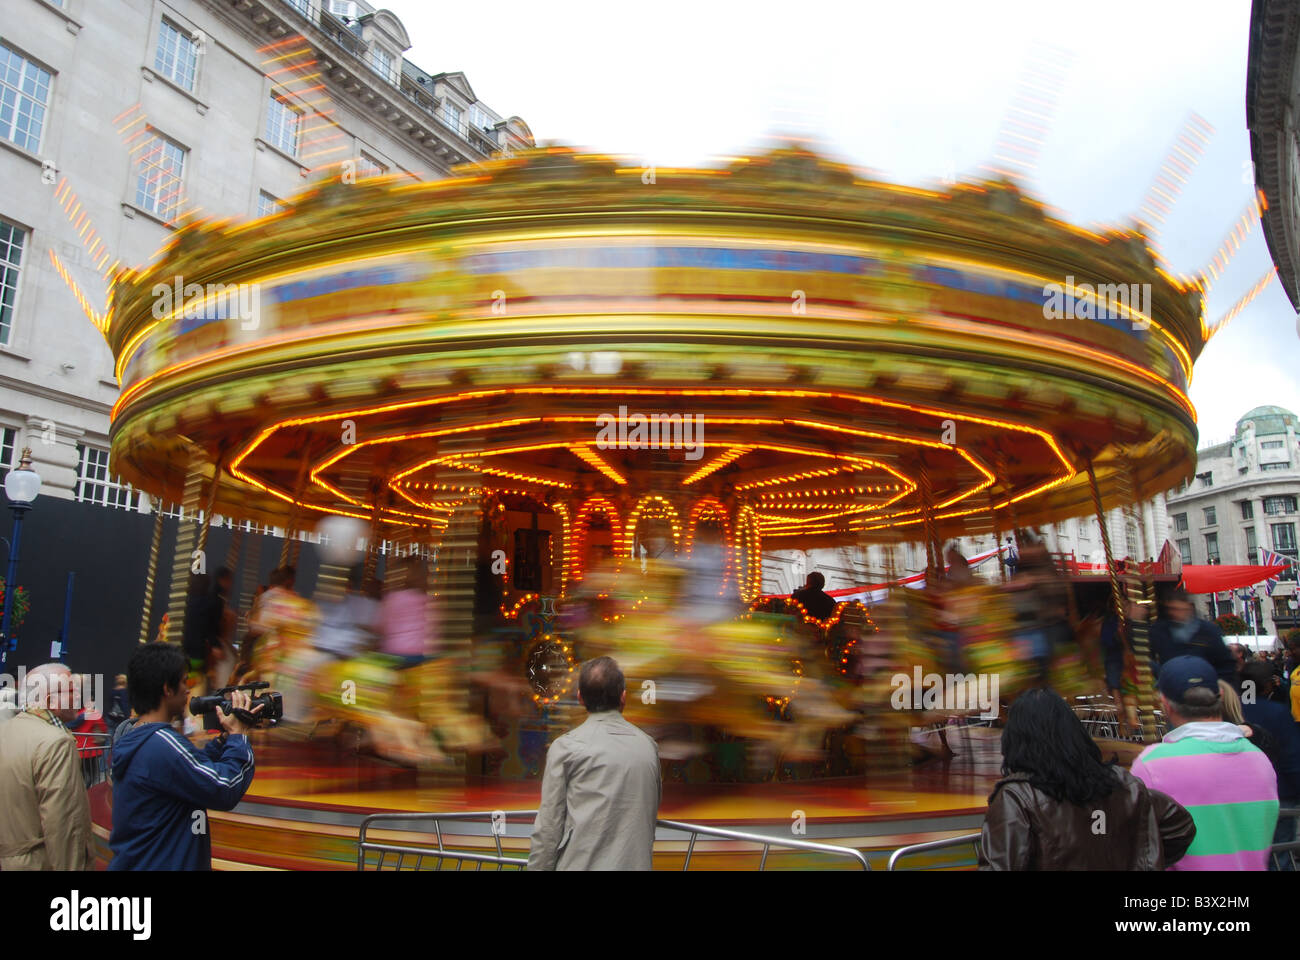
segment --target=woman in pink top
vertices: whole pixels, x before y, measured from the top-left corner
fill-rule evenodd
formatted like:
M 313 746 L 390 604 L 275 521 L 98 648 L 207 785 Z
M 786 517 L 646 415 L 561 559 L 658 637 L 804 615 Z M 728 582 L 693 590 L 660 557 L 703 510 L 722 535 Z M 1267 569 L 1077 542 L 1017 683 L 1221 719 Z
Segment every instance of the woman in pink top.
M 383 653 L 404 658 L 407 666 L 413 666 L 431 657 L 435 652 L 434 628 L 431 604 L 427 594 L 427 573 L 422 563 L 415 559 L 406 561 L 405 569 L 401 575 L 401 588 L 385 593 L 381 602 L 379 617 L 382 638 L 380 648 Z

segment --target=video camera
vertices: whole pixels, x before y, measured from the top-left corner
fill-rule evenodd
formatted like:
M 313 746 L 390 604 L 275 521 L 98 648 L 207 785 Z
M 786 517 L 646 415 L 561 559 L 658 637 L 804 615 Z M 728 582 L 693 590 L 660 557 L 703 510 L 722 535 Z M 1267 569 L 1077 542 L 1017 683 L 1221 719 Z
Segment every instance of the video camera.
M 189 702 L 190 713 L 196 716 L 215 711 L 219 707 L 226 716 L 233 714 L 248 726 L 275 725 L 283 716 L 283 705 L 282 694 L 278 692 L 270 692 L 252 697 L 249 711 L 234 709 L 229 694 L 237 690 L 255 691 L 268 688 L 270 684 L 264 680 L 250 683 L 227 686 L 210 695 L 199 697 L 192 697 Z M 249 712 L 259 705 L 263 706 L 262 712 L 256 714 Z

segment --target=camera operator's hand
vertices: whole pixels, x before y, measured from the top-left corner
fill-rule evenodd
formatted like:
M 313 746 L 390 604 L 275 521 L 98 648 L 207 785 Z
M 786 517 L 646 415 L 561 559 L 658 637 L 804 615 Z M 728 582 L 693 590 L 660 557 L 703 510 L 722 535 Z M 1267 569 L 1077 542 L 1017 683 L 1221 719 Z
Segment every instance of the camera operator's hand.
M 215 710 L 219 721 L 224 730 L 229 734 L 244 735 L 251 727 L 234 714 L 226 715 L 219 705 Z M 231 692 L 230 702 L 234 711 L 244 710 L 256 715 L 263 710 L 265 704 L 260 704 L 253 710 L 249 710 L 252 699 L 251 694 L 244 690 L 236 690 Z

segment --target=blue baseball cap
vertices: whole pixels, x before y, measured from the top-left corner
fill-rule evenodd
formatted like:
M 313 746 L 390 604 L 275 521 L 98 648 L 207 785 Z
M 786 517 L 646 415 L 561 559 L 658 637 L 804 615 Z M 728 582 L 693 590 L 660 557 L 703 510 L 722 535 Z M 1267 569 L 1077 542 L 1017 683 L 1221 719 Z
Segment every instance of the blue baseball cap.
M 1159 673 L 1157 687 L 1170 701 L 1181 702 L 1188 691 L 1201 686 L 1218 694 L 1218 678 L 1214 667 L 1202 657 L 1185 655 L 1172 658 L 1163 664 Z

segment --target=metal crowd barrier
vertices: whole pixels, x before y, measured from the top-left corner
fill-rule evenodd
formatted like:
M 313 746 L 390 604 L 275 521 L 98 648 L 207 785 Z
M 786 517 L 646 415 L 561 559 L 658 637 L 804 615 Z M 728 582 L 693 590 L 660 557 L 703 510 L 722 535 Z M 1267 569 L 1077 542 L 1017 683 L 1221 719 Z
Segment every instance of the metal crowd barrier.
M 87 790 L 96 784 L 108 781 L 111 767 L 111 734 L 107 733 L 70 731 L 77 738 L 83 776 Z
M 507 868 L 525 870 L 528 859 L 506 855 L 501 844 L 501 832 L 491 829 L 496 854 L 452 849 L 445 845 L 441 827 L 442 822 L 486 821 L 490 824 L 517 821 L 531 822 L 537 811 L 484 811 L 464 813 L 401 813 L 373 814 L 364 819 L 359 830 L 357 870 L 362 872 L 371 866 L 369 853 L 379 854 L 373 869 L 383 871 L 388 854 L 396 855 L 395 870 L 405 869 L 407 857 L 414 858 L 413 870 L 421 870 L 425 860 L 437 860 L 434 870 L 442 870 L 444 861 L 454 861 L 459 872 L 468 861 L 480 872 L 484 864 L 495 865 L 497 871 Z M 700 836 L 757 844 L 762 848 L 758 871 L 765 871 L 771 848 L 795 850 L 849 859 L 865 870 L 871 870 L 867 857 L 859 850 L 839 845 L 798 840 L 662 819 L 656 821 L 657 828 L 687 834 L 689 838 L 681 870 L 688 871 Z M 436 846 L 431 848 L 367 840 L 367 832 L 376 825 L 396 822 L 426 823 L 432 826 Z M 887 872 L 901 872 L 900 864 L 908 857 L 970 845 L 975 861 L 979 861 L 981 833 L 973 833 L 950 838 L 907 845 L 899 848 L 889 856 Z M 1300 839 L 1272 844 L 1269 854 L 1273 870 L 1288 871 L 1300 870 Z M 1300 829 L 1300 807 L 1280 810 L 1279 817 L 1296 819 Z
M 1140 743 L 1144 741 L 1141 731 L 1132 732 L 1126 736 L 1120 736 L 1121 729 L 1119 707 L 1110 695 L 1103 695 L 1074 696 L 1072 707 L 1088 734 L 1095 739 L 1113 740 Z M 1157 737 L 1162 737 L 1167 731 L 1162 713 L 1157 710 L 1155 716 Z
M 971 844 L 977 860 L 980 852 L 981 834 L 977 833 L 941 840 L 915 844 L 899 848 L 890 856 L 886 871 L 895 872 L 900 861 L 907 857 L 921 853 Z M 1270 869 L 1277 871 L 1300 871 L 1300 838 L 1289 841 L 1276 843 L 1270 846 Z M 1300 808 L 1285 808 L 1279 811 L 1279 819 L 1290 818 L 1297 821 L 1297 830 L 1300 831 Z
M 980 852 L 981 833 L 975 833 L 941 840 L 924 842 L 900 847 L 890 857 L 887 864 L 887 872 L 895 872 L 900 861 L 910 856 L 932 851 L 963 846 L 968 844 L 972 845 L 977 862 Z
M 501 843 L 501 832 L 494 826 L 520 820 L 533 821 L 537 811 L 488 811 L 464 813 L 376 814 L 366 817 L 361 824 L 358 839 L 357 869 L 362 872 L 371 866 L 370 853 L 378 854 L 372 869 L 382 870 L 388 855 L 396 855 L 396 870 L 402 870 L 408 857 L 414 860 L 413 870 L 421 870 L 426 860 L 436 861 L 433 870 L 441 870 L 444 862 L 454 861 L 459 872 L 466 862 L 475 864 L 475 871 L 481 871 L 484 864 L 495 865 L 498 872 L 504 868 L 526 869 L 527 859 L 505 855 Z M 689 837 L 682 870 L 688 870 L 700 836 L 757 844 L 762 848 L 758 870 L 765 870 L 771 848 L 787 849 L 850 859 L 864 870 L 871 870 L 867 858 L 857 849 L 838 845 L 791 839 L 662 819 L 656 821 L 656 828 L 685 834 Z M 448 848 L 444 842 L 442 822 L 489 821 L 496 854 Z M 379 825 L 399 822 L 431 825 L 436 847 L 424 847 L 367 840 L 368 831 Z
M 1270 848 L 1270 870 L 1287 872 L 1300 871 L 1300 835 L 1290 841 L 1275 843 Z M 1286 818 L 1295 820 L 1296 836 L 1300 834 L 1300 808 L 1284 808 L 1279 811 L 1279 820 Z
M 382 870 L 387 856 L 391 853 L 397 857 L 396 870 L 401 871 L 408 856 L 414 859 L 413 870 L 421 870 L 426 859 L 436 860 L 434 870 L 442 870 L 443 861 L 455 861 L 458 872 L 467 861 L 476 864 L 475 871 L 481 871 L 484 863 L 495 865 L 498 872 L 507 867 L 519 870 L 526 869 L 528 859 L 506 856 L 501 845 L 501 836 L 496 827 L 497 823 L 505 824 L 522 818 L 535 818 L 537 810 L 529 811 L 500 811 L 437 813 L 390 813 L 369 815 L 363 820 L 359 830 L 357 864 L 358 871 L 364 871 L 368 865 L 368 853 L 373 852 L 379 854 L 374 870 Z M 445 845 L 441 827 L 442 822 L 468 822 L 488 820 L 495 845 L 496 854 L 450 849 Z M 431 823 L 436 843 L 434 848 L 380 842 L 367 840 L 367 831 L 378 825 L 399 822 L 413 823 L 422 822 Z
M 701 836 L 755 843 L 763 848 L 758 868 L 760 872 L 765 870 L 770 849 L 774 847 L 847 858 L 854 861 L 865 871 L 870 870 L 869 862 L 863 854 L 854 848 L 831 844 L 797 840 L 661 819 L 655 822 L 658 828 L 686 833 L 690 836 L 682 869 L 688 871 L 697 840 Z

